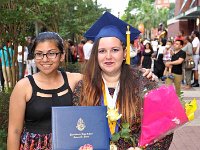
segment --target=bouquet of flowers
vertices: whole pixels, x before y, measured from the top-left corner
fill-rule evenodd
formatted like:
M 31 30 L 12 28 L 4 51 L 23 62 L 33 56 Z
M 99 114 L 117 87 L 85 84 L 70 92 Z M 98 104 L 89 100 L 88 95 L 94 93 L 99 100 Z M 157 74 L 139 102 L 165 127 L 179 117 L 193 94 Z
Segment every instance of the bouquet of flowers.
M 156 89 L 150 91 L 144 96 L 144 100 L 143 113 L 141 127 L 141 133 L 139 141 L 139 146 L 146 146 L 153 143 L 163 137 L 170 133 L 175 129 L 179 127 L 184 124 L 190 120 L 194 119 L 194 111 L 195 111 L 197 107 L 194 99 L 191 103 L 185 104 L 185 108 L 184 109 L 177 95 L 173 86 L 168 86 L 164 85 Z
M 142 150 L 138 147 L 136 147 L 135 139 L 134 138 L 131 134 L 130 126 L 129 123 L 122 122 L 124 123 L 118 124 L 118 125 L 120 129 L 120 131 L 119 132 L 112 132 L 113 131 L 114 131 L 114 127 L 113 129 L 112 124 L 117 124 L 117 122 L 122 116 L 122 114 L 119 114 L 118 109 L 114 108 L 109 108 L 108 106 L 107 116 L 110 129 L 112 134 L 111 144 L 110 146 L 110 150 L 117 150 L 117 146 L 115 145 L 115 141 L 116 142 L 121 138 L 128 142 L 128 141 L 131 142 L 133 147 L 132 147 L 127 150 Z

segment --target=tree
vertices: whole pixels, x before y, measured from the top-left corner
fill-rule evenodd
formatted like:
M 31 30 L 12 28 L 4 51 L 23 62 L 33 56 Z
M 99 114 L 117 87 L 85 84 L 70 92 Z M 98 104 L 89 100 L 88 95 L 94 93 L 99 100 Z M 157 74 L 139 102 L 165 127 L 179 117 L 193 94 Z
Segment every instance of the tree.
M 29 35 L 36 35 L 40 32 L 47 31 L 51 31 L 58 32 L 61 36 L 69 38 L 78 41 L 78 37 L 80 37 L 96 20 L 106 9 L 99 6 L 91 0 L 72 0 L 74 1 L 68 0 L 37 0 L 31 1 L 33 0 L 1 0 L 0 7 L 0 41 L 4 43 L 7 39 L 12 40 L 15 52 L 15 56 L 13 60 L 13 67 L 11 68 L 14 72 L 13 77 L 13 86 L 16 83 L 18 74 L 17 71 L 18 66 L 16 65 L 17 55 L 17 48 L 19 43 L 22 43 L 22 45 L 25 45 L 25 37 Z
M 169 10 L 165 8 L 166 9 L 156 9 L 154 6 L 154 0 L 130 0 L 129 3 L 128 7 L 125 11 L 125 14 L 122 19 L 129 23 L 135 27 L 137 28 L 139 24 L 143 23 L 145 27 L 146 33 L 146 37 L 150 38 L 150 30 L 153 28 L 157 27 L 157 26 L 160 22 L 164 22 L 162 23 L 166 24 L 168 16 L 168 12 Z
M 13 74 L 11 74 L 11 78 L 12 80 L 10 89 L 14 84 L 15 86 L 17 76 L 16 75 L 17 69 L 15 68 L 19 67 L 14 64 L 16 64 L 17 56 L 17 48 L 19 43 L 25 44 L 25 38 L 24 38 L 28 33 L 28 29 L 27 31 L 28 26 L 34 17 L 32 13 L 29 13 L 28 9 L 31 5 L 31 2 L 23 0 L 16 1 L 3 0 L 0 4 L 0 30 L 1 32 L 0 37 L 0 41 L 4 43 L 8 40 L 12 41 L 15 52 L 13 53 L 15 54 L 12 62 L 12 67 L 10 67 L 10 72 L 13 72 Z

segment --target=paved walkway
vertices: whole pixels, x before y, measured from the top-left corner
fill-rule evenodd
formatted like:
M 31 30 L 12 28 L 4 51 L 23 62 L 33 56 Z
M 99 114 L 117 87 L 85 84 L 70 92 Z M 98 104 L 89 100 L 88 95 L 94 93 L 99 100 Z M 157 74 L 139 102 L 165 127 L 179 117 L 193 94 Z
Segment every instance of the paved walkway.
M 193 98 L 197 98 L 198 108 L 195 114 L 195 118 L 194 120 L 175 130 L 174 135 L 173 141 L 171 145 L 169 150 L 200 150 L 200 113 L 200 89 L 199 87 L 197 88 L 193 88 L 189 90 L 183 90 L 183 95 L 184 99 L 186 102 L 192 100 Z

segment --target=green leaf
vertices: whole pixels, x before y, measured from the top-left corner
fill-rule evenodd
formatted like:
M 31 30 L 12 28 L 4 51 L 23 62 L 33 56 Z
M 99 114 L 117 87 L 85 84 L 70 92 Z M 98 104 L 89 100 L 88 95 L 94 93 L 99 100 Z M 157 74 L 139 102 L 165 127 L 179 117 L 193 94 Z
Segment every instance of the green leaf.
M 135 137 L 130 137 L 132 144 L 133 147 L 137 146 L 136 145 L 135 141 Z
M 117 142 L 120 138 L 120 133 L 114 133 L 112 136 L 111 140 L 114 142 Z
M 128 128 L 122 128 L 121 133 L 121 134 L 125 134 L 128 133 L 128 134 L 132 131 Z
M 121 135 L 121 139 L 122 137 L 125 141 L 126 138 L 126 140 L 130 140 L 130 135 L 128 134 L 125 134 Z
M 124 128 L 128 129 L 130 127 L 129 123 L 122 123 L 122 128 Z
M 130 130 L 131 129 L 122 129 L 120 132 L 121 137 L 125 139 L 129 139 L 130 137 L 130 132 L 129 134 Z

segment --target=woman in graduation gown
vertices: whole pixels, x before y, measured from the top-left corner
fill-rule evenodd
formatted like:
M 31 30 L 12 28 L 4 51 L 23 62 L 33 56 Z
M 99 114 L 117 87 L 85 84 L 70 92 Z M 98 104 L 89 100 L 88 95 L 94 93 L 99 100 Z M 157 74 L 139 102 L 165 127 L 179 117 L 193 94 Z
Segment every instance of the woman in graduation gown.
M 84 75 L 83 80 L 79 82 L 75 88 L 73 100 L 76 105 L 87 106 L 94 106 L 105 105 L 109 108 L 117 108 L 119 112 L 122 116 L 119 122 L 127 122 L 130 124 L 131 132 L 134 137 L 136 146 L 138 142 L 138 138 L 140 134 L 141 126 L 141 111 L 143 100 L 144 95 L 147 91 L 157 87 L 157 83 L 149 80 L 145 77 L 143 77 L 141 71 L 136 68 L 132 68 L 126 64 L 126 52 L 125 48 L 126 38 L 126 28 L 127 24 L 114 16 L 107 12 L 85 33 L 85 37 L 90 38 L 94 41 L 94 45 L 91 54 L 91 56 L 84 70 Z M 161 140 L 145 148 L 148 150 L 152 149 L 159 150 L 167 150 L 172 142 L 173 135 L 168 135 Z M 130 141 L 126 141 L 120 138 L 116 144 L 118 150 L 125 150 L 133 146 Z M 136 38 L 139 34 L 136 29 L 130 26 L 131 38 L 132 39 Z M 111 135 L 116 132 L 118 132 L 113 124 L 110 123 L 109 126 Z M 104 22 L 109 19 L 110 21 Z

